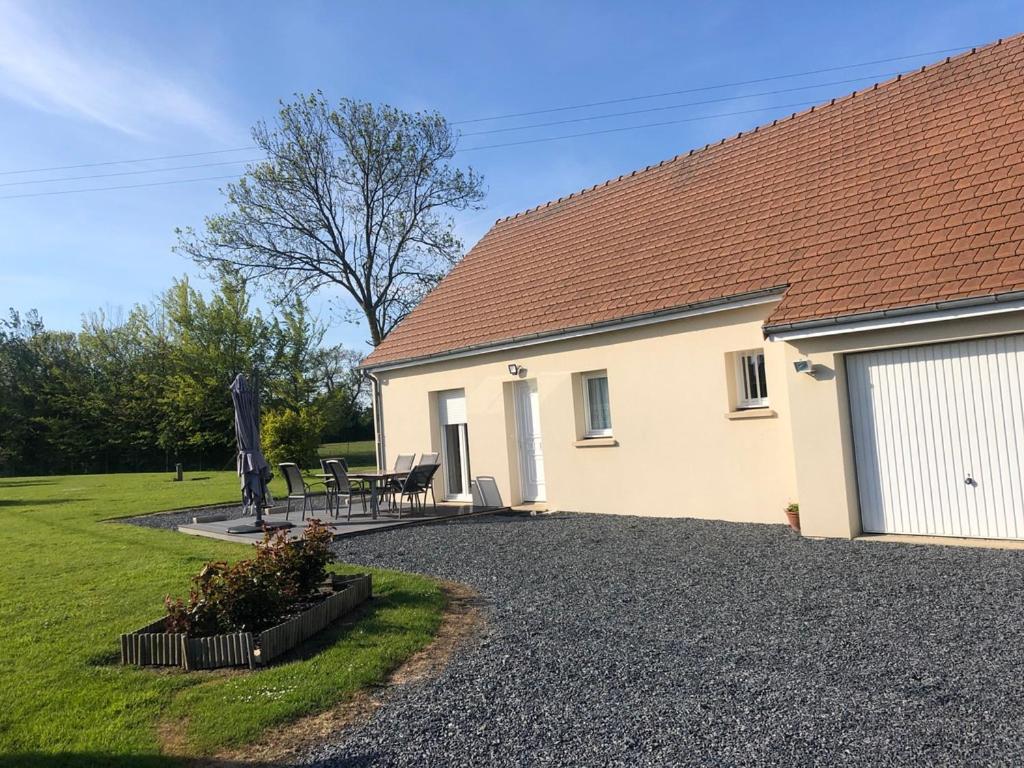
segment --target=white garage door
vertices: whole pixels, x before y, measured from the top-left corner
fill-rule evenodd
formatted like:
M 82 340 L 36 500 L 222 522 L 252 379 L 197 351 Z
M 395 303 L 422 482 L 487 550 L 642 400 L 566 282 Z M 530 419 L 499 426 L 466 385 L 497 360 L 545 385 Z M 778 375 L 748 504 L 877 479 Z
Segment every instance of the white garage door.
M 862 522 L 866 532 L 1019 539 L 1024 538 L 1024 490 L 1022 486 L 1022 462 L 1024 458 L 1024 405 L 1021 401 L 1024 371 L 1024 334 L 969 341 L 903 348 L 851 355 L 846 359 Z

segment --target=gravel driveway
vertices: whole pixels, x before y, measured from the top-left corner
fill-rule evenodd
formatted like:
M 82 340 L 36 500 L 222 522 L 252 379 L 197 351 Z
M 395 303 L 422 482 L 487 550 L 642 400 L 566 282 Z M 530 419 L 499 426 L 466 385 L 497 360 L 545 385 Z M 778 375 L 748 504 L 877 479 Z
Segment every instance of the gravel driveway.
M 334 549 L 344 561 L 415 571 L 470 584 L 487 601 L 484 633 L 460 648 L 440 678 L 396 689 L 368 724 L 320 747 L 310 759 L 319 766 L 506 765 L 600 766 L 609 765 L 951 765 L 1022 764 L 1024 755 L 1024 551 L 801 540 L 785 528 L 698 521 L 570 514 L 546 517 L 492 516 L 443 525 L 398 530 L 337 542 Z

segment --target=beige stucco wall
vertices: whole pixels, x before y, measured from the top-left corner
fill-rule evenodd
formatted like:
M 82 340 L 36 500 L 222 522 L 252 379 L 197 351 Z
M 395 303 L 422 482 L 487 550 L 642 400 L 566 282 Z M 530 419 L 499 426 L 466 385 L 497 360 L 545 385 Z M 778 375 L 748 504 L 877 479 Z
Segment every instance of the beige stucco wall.
M 852 352 L 1024 332 L 1024 312 L 787 341 L 765 342 L 761 325 L 774 305 L 764 304 L 660 324 L 380 373 L 388 462 L 399 452 L 441 450 L 434 392 L 449 389 L 465 389 L 472 476 L 493 476 L 505 503 L 521 503 L 511 377 L 506 365 L 518 362 L 538 384 L 548 506 L 554 509 L 657 516 L 687 516 L 737 521 L 782 523 L 784 505 L 799 500 L 804 535 L 851 538 L 861 532 L 844 356 Z M 735 381 L 729 353 L 764 347 L 772 415 L 766 418 L 729 419 L 735 400 Z M 577 373 L 607 369 L 615 446 L 597 446 L 580 440 L 582 416 Z M 794 372 L 792 362 L 806 357 L 818 367 L 814 377 Z
M 1013 312 L 993 316 L 906 326 L 883 330 L 844 334 L 769 344 L 786 347 L 786 359 L 807 358 L 821 369 L 815 379 L 805 374 L 794 374 L 790 365 L 788 388 L 798 495 L 800 501 L 802 533 L 809 536 L 854 537 L 861 532 L 852 436 L 850 427 L 844 355 L 852 352 L 1024 332 L 1024 313 Z
M 548 506 L 552 509 L 659 516 L 687 516 L 739 521 L 783 523 L 785 505 L 797 497 L 787 387 L 792 378 L 785 344 L 765 344 L 761 325 L 774 305 L 764 304 L 648 326 L 380 373 L 387 462 L 401 452 L 440 451 L 440 436 L 431 393 L 449 389 L 465 389 L 472 476 L 494 476 L 505 504 L 521 502 L 509 363 L 519 363 L 538 384 Z M 772 416 L 752 419 L 726 419 L 735 395 L 735 375 L 727 360 L 729 353 L 764 346 Z M 615 446 L 579 446 L 579 395 L 574 390 L 574 373 L 607 369 Z

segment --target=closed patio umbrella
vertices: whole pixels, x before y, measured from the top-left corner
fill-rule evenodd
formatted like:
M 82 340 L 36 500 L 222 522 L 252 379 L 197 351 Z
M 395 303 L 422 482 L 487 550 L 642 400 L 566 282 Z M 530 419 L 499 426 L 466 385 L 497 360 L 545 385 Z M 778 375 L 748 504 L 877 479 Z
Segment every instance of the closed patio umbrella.
M 258 391 L 249 385 L 244 375 L 239 373 L 230 386 L 233 405 L 237 448 L 237 472 L 239 476 L 244 511 L 255 514 L 255 523 L 230 527 L 228 533 L 248 533 L 259 532 L 266 528 L 291 527 L 292 523 L 263 521 L 263 509 L 274 503 L 267 486 L 272 476 L 269 465 L 262 453 L 260 443 L 260 408 Z

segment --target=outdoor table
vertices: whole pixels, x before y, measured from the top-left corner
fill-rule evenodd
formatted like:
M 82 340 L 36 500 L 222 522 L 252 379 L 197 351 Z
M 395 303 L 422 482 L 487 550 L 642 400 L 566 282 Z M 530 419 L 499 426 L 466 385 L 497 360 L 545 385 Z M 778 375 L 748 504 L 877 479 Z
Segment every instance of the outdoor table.
M 379 489 L 385 485 L 391 480 L 406 476 L 409 472 L 405 472 L 383 471 L 385 472 L 369 472 L 349 473 L 350 478 L 367 482 L 370 486 L 370 506 L 373 519 L 377 519 L 379 512 Z

